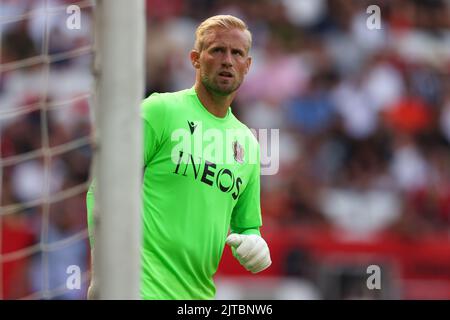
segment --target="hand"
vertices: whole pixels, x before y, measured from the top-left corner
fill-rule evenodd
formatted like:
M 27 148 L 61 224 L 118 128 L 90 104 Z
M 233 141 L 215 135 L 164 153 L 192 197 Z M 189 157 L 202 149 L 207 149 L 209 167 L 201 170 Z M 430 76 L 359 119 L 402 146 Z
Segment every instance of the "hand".
M 271 265 L 271 261 L 269 249 L 267 244 L 265 240 L 261 237 L 257 235 L 245 235 L 233 233 L 226 238 L 226 243 L 236 249 L 235 253 L 237 258 L 241 265 L 245 267 L 245 269 L 253 273 L 257 273 L 266 269 Z

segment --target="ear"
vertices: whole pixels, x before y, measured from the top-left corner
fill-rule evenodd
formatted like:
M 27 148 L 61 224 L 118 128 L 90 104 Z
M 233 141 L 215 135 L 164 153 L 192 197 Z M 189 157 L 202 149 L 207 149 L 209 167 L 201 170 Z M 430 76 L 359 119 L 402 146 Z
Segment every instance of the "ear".
M 199 69 L 200 68 L 200 64 L 199 60 L 200 56 L 200 53 L 194 49 L 195 50 L 191 50 L 190 55 L 191 62 L 193 66 L 195 69 Z
M 252 61 L 252 57 L 250 56 L 248 56 L 246 62 L 246 67 L 245 74 L 247 74 L 250 68 Z

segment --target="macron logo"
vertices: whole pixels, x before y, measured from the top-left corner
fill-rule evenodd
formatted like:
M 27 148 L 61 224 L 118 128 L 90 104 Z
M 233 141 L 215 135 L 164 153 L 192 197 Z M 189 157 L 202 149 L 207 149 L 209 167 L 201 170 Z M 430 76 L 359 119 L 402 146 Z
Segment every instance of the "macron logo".
M 197 126 L 197 125 L 193 123 L 195 122 L 192 122 L 188 121 L 188 123 L 190 130 L 191 135 L 194 133 L 195 129 Z

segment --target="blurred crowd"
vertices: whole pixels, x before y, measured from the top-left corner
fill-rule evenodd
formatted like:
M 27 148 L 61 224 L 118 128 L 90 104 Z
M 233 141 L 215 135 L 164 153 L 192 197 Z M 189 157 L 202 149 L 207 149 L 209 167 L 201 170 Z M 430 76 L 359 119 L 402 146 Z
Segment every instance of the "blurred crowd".
M 450 230 L 450 9 L 448 1 L 324 1 L 169 1 L 150 0 L 148 8 L 148 69 L 147 94 L 181 89 L 193 85 L 193 73 L 187 54 L 192 46 L 194 30 L 200 18 L 219 12 L 227 12 L 242 17 L 248 24 L 253 34 L 252 66 L 233 106 L 233 112 L 251 128 L 280 129 L 280 169 L 277 175 L 263 177 L 262 194 L 265 227 L 270 228 L 296 223 L 313 224 L 332 224 L 347 231 L 365 235 L 391 227 L 407 236 L 418 237 L 421 233 Z M 381 20 L 380 29 L 369 29 L 371 12 L 365 11 L 373 3 L 379 7 Z
M 450 232 L 450 2 L 443 0 L 416 1 L 412 0 L 359 1 L 337 0 L 170 0 L 147 0 L 147 75 L 145 95 L 188 88 L 194 84 L 194 73 L 188 57 L 193 45 L 196 25 L 206 17 L 221 13 L 233 14 L 246 21 L 253 35 L 252 66 L 232 108 L 234 114 L 252 129 L 279 129 L 279 172 L 275 175 L 263 176 L 261 190 L 264 230 L 268 232 L 294 225 L 333 228 L 348 236 L 363 238 L 388 231 L 407 239 L 418 239 L 425 235 Z M 19 298 L 43 289 L 54 289 L 64 284 L 67 276 L 61 265 L 77 265 L 86 272 L 88 263 L 88 247 L 86 239 L 52 250 L 45 245 L 77 234 L 86 228 L 84 192 L 44 205 L 39 200 L 86 183 L 89 179 L 92 154 L 88 144 L 65 152 L 41 153 L 34 157 L 20 157 L 43 148 L 47 150 L 90 135 L 93 91 L 92 58 L 93 7 L 82 7 L 81 30 L 68 30 L 65 7 L 75 1 L 57 0 L 2 0 L 0 118 L 1 159 L 17 156 L 19 160 L 1 166 L 1 241 L 3 255 L 37 244 L 40 250 L 3 263 L 3 298 Z M 380 28 L 371 29 L 370 18 L 376 11 L 366 11 L 371 4 L 379 6 Z M 75 290 L 57 298 L 83 298 L 84 290 Z M 23 205 L 7 214 L 2 213 L 13 204 Z M 49 8 L 61 8 L 45 15 L 45 2 Z M 81 48 L 87 49 L 76 54 L 64 54 Z M 44 56 L 60 57 L 48 63 Z M 26 18 L 12 19 L 28 13 Z

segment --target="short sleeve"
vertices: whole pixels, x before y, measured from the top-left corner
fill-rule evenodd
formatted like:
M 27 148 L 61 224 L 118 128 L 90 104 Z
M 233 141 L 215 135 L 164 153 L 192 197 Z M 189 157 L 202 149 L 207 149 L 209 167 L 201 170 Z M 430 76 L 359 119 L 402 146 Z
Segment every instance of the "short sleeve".
M 241 230 L 252 228 L 259 228 L 262 224 L 260 201 L 260 168 L 259 145 L 256 143 L 257 161 L 255 164 L 250 164 L 252 167 L 252 172 L 250 176 L 248 184 L 239 197 L 236 205 L 233 210 L 231 222 L 231 231 L 240 233 Z
M 159 149 L 164 139 L 165 107 L 161 97 L 158 93 L 154 93 L 142 102 L 141 107 L 141 116 L 143 123 L 143 143 L 144 165 L 145 166 L 149 163 L 155 154 Z M 94 194 L 95 182 L 92 182 L 86 195 L 87 218 L 89 239 L 92 248 L 94 244 L 94 225 L 95 221 L 94 216 L 95 199 Z
M 143 123 L 143 145 L 144 165 L 146 167 L 160 148 L 164 140 L 165 132 L 166 110 L 163 100 L 160 94 L 154 93 L 142 102 L 141 107 L 141 116 Z

